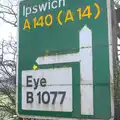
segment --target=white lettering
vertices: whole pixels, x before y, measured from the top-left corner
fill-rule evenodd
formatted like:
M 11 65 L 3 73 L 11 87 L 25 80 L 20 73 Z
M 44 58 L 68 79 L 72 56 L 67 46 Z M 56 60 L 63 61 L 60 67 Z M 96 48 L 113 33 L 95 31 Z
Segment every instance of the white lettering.
M 47 7 L 48 4 L 47 3 L 39 5 L 39 11 L 41 12 L 42 11 L 46 11 Z
M 65 5 L 65 0 L 59 0 L 59 9 L 63 4 L 63 8 Z
M 51 4 L 51 7 L 54 9 L 58 8 L 57 7 L 57 1 L 53 1 Z
M 47 2 L 40 4 L 36 4 L 32 6 L 27 6 L 27 8 L 24 4 L 23 7 L 23 16 L 27 17 L 31 14 L 34 14 L 38 12 L 43 12 L 48 10 L 55 9 L 62 7 L 65 7 L 65 0 L 51 0 L 53 1 L 49 0 Z
M 25 4 L 23 7 L 23 15 L 24 17 L 26 12 L 25 9 Z
M 31 7 L 27 7 L 26 10 L 26 16 L 27 18 L 29 14 L 30 16 L 32 9 L 31 11 Z
M 34 14 L 38 12 L 37 5 L 35 5 L 34 4 L 32 13 L 34 13 Z
M 50 4 L 51 6 L 50 0 L 48 2 L 48 7 L 49 11 L 51 8 Z

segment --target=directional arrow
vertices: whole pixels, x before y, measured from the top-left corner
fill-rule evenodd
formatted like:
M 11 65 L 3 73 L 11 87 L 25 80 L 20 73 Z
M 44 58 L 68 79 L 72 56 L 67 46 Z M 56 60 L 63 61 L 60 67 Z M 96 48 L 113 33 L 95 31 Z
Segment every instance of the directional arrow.
M 81 114 L 86 115 L 93 115 L 94 112 L 93 107 L 93 64 L 92 47 L 92 31 L 86 26 L 85 26 L 80 30 L 79 35 L 79 45 L 80 51 L 78 53 L 64 54 L 60 55 L 42 56 L 37 58 L 36 63 L 39 65 L 56 64 L 65 63 L 76 62 L 80 62 L 80 78 L 81 76 L 80 85 L 81 101 L 80 105 L 81 109 Z M 89 83 L 89 87 L 88 85 Z
M 65 63 L 76 62 L 80 62 L 80 59 L 81 61 L 83 57 L 82 52 L 82 50 L 80 53 L 80 51 L 77 53 L 66 54 L 58 55 L 44 56 L 38 57 L 36 61 L 37 64 L 40 65 L 52 64 Z M 84 37 L 83 39 L 82 36 L 83 38 L 83 35 L 80 33 L 81 34 L 80 37 L 82 38 L 81 40 L 82 40 L 84 41 L 79 41 L 80 45 L 80 48 L 82 48 L 83 46 L 84 50 L 86 46 L 86 48 L 88 47 L 92 47 L 91 40 L 91 33 L 90 35 L 91 31 L 87 26 L 84 26 L 81 31 L 83 34 L 86 33 L 88 33 L 84 35 Z M 88 54 L 88 50 L 87 53 L 84 54 Z M 91 54 L 88 55 L 91 56 Z
M 84 48 L 82 49 L 80 49 L 81 56 L 80 71 L 80 78 L 81 76 L 80 85 L 80 89 L 81 101 L 80 105 L 81 109 L 81 114 L 84 115 L 94 115 L 93 97 L 93 63 L 92 46 L 92 31 L 86 26 L 84 26 L 79 33 L 79 40 L 80 48 Z M 92 47 L 89 47 L 90 46 Z

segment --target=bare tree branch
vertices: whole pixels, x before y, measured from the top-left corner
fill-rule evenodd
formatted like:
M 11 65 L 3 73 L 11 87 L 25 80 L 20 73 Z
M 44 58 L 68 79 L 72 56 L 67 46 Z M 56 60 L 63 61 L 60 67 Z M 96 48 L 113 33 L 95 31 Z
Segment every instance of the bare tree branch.
M 7 41 L 4 40 L 0 42 L 0 113 L 1 113 L 3 117 L 4 114 L 2 113 L 7 113 L 7 115 L 11 116 L 16 114 L 15 106 L 15 102 L 16 98 L 15 99 L 16 89 L 16 60 L 17 46 L 16 46 L 17 44 L 15 40 L 14 40 L 12 36 L 9 37 L 9 39 L 11 40 Z M 3 96 L 3 100 L 2 98 Z
M 5 22 L 15 27 L 17 27 L 17 11 L 14 9 L 17 9 L 17 6 L 18 0 L 15 0 L 15 3 L 14 3 L 9 0 L 8 1 L 8 5 L 5 5 L 0 3 L 0 19 L 1 19 Z

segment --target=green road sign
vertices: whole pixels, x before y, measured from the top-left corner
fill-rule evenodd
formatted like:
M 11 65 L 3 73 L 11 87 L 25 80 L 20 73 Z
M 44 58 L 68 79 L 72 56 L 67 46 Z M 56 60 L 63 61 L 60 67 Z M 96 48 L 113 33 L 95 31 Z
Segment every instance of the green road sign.
M 90 119 L 94 119 L 107 120 L 111 119 L 114 115 L 113 106 L 113 80 L 112 57 L 111 22 L 110 0 L 103 0 L 105 1 L 97 0 L 92 1 L 78 0 L 22 0 L 19 5 L 19 34 L 18 57 L 18 71 L 17 78 L 18 88 L 17 111 L 20 116 L 36 117 L 45 118 L 55 118 Z

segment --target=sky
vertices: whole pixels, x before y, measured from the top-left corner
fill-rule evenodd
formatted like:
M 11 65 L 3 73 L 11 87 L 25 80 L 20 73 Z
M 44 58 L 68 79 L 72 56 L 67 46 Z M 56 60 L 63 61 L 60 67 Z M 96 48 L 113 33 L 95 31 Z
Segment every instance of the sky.
M 16 28 L 11 26 L 11 25 L 4 23 L 5 22 L 0 22 L 0 41 L 4 39 L 7 40 L 8 40 L 10 35 L 12 34 L 14 38 L 15 36 L 16 38 Z
M 16 28 L 11 25 L 6 23 L 1 20 L 0 21 L 0 41 L 4 39 L 7 40 L 8 40 L 9 37 L 12 33 L 13 37 L 16 37 L 17 32 Z M 0 0 L 0 2 L 6 4 L 7 2 L 7 0 Z
M 0 43 L 3 40 L 9 41 L 11 37 L 12 36 L 14 38 L 14 40 L 16 40 L 17 41 L 17 28 L 15 28 L 15 27 L 1 20 L 0 20 Z M 12 55 L 6 55 L 6 56 L 4 56 L 4 59 L 9 59 L 9 60 L 12 60 L 13 59 L 13 56 Z M 2 0 L 2 2 L 4 1 L 4 2 L 7 2 L 5 0 Z M 1 1 L 1 0 L 0 0 Z

